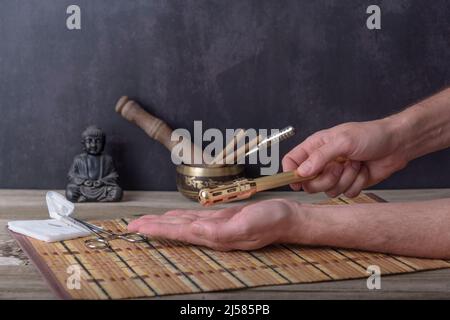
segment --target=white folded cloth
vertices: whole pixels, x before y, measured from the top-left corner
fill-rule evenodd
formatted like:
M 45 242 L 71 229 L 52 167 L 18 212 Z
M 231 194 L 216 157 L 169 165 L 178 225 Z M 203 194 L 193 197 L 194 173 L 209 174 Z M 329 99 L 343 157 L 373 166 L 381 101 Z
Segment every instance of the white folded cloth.
M 49 213 L 51 219 L 43 220 L 12 221 L 8 223 L 8 228 L 13 231 L 42 241 L 51 242 L 73 239 L 90 235 L 92 232 L 86 228 L 73 223 L 68 217 L 72 214 L 75 208 L 74 204 L 69 201 L 62 195 L 53 191 L 49 191 L 46 195 L 46 201 Z
M 82 237 L 89 236 L 91 232 L 75 225 L 71 225 L 64 221 L 53 219 L 48 219 L 46 220 L 40 220 L 14 221 L 8 222 L 8 227 L 11 231 L 43 241 L 48 242 L 53 242 L 67 240 Z

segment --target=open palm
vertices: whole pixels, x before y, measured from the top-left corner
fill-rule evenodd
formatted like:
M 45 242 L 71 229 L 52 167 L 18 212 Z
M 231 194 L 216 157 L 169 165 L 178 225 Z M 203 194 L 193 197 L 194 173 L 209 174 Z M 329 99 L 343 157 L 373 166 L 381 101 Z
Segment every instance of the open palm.
M 250 250 L 260 248 L 275 242 L 289 242 L 292 234 L 294 234 L 299 230 L 292 230 L 296 217 L 298 203 L 282 199 L 274 199 L 258 202 L 244 206 L 238 206 L 217 210 L 173 210 L 161 215 L 146 215 L 132 222 L 128 227 L 131 232 L 137 232 L 154 237 L 161 237 L 209 247 L 218 250 L 224 251 L 237 249 L 242 250 Z

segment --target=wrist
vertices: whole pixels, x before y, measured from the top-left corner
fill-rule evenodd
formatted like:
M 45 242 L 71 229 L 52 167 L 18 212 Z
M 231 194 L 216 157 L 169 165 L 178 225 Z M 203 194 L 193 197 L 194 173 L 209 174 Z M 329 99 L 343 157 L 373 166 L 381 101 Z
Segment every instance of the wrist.
M 382 125 L 382 130 L 387 133 L 390 138 L 390 146 L 393 154 L 395 158 L 398 158 L 402 162 L 407 163 L 415 158 L 414 152 L 414 148 L 411 147 L 414 141 L 413 134 L 414 123 L 414 119 L 408 114 L 401 113 L 391 116 L 387 117 L 383 119 L 379 120 Z
M 291 205 L 292 209 L 292 214 L 288 229 L 285 235 L 285 242 L 290 243 L 303 244 L 308 245 L 314 243 L 314 234 L 316 233 L 314 219 L 315 214 L 317 214 L 317 205 L 306 204 L 295 201 L 293 201 Z
M 332 246 L 348 236 L 349 231 L 355 223 L 355 219 L 350 206 L 302 204 L 298 203 L 297 207 L 297 211 L 293 225 L 297 226 L 295 232 L 291 227 L 290 239 L 290 243 L 314 246 Z

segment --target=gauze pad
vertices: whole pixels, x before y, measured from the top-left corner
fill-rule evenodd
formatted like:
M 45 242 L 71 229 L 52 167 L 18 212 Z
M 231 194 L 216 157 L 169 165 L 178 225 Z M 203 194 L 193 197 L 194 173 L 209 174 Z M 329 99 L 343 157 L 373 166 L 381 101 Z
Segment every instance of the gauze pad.
M 76 226 L 71 226 L 66 223 L 65 222 L 53 219 L 46 220 L 39 220 L 17 221 L 8 222 L 8 228 L 12 231 L 43 241 L 52 242 L 73 239 L 90 235 L 89 231 L 80 228 Z
M 52 191 L 51 191 L 46 194 L 46 200 L 49 214 L 52 219 L 42 220 L 12 221 L 8 223 L 8 228 L 12 231 L 37 239 L 42 241 L 51 242 L 73 239 L 75 238 L 88 236 L 92 233 L 86 229 L 76 225 L 62 218 L 69 216 L 74 212 L 74 204 L 66 200 L 64 196 Z

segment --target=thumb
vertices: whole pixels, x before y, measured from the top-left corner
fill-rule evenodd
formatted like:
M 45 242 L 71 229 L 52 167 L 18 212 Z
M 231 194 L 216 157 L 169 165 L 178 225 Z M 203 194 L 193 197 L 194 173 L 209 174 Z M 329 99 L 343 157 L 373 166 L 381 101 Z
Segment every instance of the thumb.
M 339 145 L 335 143 L 327 143 L 319 148 L 312 152 L 306 160 L 300 165 L 298 169 L 298 173 L 302 176 L 310 176 L 318 174 L 323 170 L 328 163 L 335 160 L 340 156 L 344 156 L 345 150 Z

